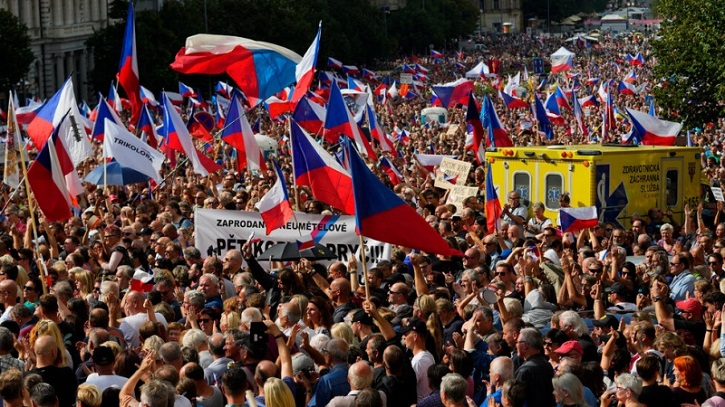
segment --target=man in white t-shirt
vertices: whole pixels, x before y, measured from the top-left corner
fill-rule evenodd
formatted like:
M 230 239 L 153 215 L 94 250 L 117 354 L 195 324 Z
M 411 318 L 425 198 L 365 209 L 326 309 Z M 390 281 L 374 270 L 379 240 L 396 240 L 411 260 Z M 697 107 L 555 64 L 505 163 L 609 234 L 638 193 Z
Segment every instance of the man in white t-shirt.
M 427 350 L 425 345 L 428 332 L 425 322 L 419 320 L 415 320 L 410 322 L 407 326 L 401 327 L 400 332 L 403 338 L 406 348 L 410 349 L 414 355 L 411 361 L 411 363 L 416 375 L 416 380 L 417 400 L 419 401 L 430 393 L 429 383 L 427 373 L 429 367 L 435 363 L 433 355 Z
M 140 346 L 139 331 L 140 326 L 148 319 L 148 313 L 144 305 L 145 299 L 143 292 L 131 291 L 123 298 L 123 308 L 126 315 L 119 327 L 123 334 L 128 347 L 133 349 Z M 157 321 L 162 323 L 166 328 L 167 322 L 161 313 L 154 313 Z
M 110 347 L 102 346 L 98 346 L 93 351 L 92 356 L 92 360 L 95 373 L 90 374 L 85 382 L 88 384 L 92 384 L 98 387 L 101 392 L 110 387 L 116 387 L 121 389 L 128 379 L 127 377 L 116 375 L 114 372 L 114 364 L 115 360 L 113 352 Z

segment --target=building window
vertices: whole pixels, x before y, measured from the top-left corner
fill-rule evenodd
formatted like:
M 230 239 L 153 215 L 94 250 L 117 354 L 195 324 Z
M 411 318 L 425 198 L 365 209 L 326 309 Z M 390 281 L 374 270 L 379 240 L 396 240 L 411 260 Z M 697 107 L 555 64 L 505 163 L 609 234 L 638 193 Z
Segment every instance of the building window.
M 493 9 L 496 10 L 500 10 L 500 0 L 493 0 Z

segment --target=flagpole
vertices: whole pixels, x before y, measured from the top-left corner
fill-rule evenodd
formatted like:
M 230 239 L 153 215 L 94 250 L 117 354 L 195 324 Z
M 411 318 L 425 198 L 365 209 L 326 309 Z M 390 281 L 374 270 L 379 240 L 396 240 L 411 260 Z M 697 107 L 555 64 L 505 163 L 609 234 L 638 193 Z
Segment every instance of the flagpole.
M 367 272 L 366 249 L 364 241 L 364 236 L 360 233 L 359 237 L 361 252 L 361 260 L 363 271 L 363 278 L 364 282 L 365 292 L 366 301 L 369 301 L 370 297 L 369 286 L 367 276 Z
M 295 195 L 295 199 L 297 210 L 300 210 L 300 193 L 298 185 L 296 183 L 296 175 L 294 172 L 295 169 L 293 164 L 292 169 L 293 173 L 292 174 L 293 188 Z M 291 128 L 291 117 L 288 117 L 287 121 L 288 123 L 288 130 L 290 137 L 290 144 L 291 142 L 292 133 Z M 293 154 L 294 148 L 289 148 L 290 157 L 292 158 L 292 163 L 294 163 L 294 158 Z M 293 212 L 294 214 L 294 207 Z
M 107 188 L 107 163 L 106 154 L 105 141 L 102 146 L 102 157 L 104 168 L 103 167 L 104 177 L 104 194 Z

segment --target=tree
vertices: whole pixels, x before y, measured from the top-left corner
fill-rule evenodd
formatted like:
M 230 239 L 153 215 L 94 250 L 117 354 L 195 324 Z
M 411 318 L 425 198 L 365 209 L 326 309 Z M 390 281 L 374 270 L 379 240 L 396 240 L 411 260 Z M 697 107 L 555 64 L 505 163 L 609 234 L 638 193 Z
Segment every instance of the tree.
M 36 59 L 30 48 L 30 40 L 27 27 L 16 17 L 8 11 L 4 10 L 0 10 L 0 54 L 5 59 L 0 66 L 0 89 L 4 90 L 11 89 L 20 81 L 25 77 L 31 64 Z
M 687 126 L 700 126 L 704 123 L 717 120 L 725 111 L 721 102 L 725 99 L 725 68 L 721 62 L 725 56 L 725 34 L 720 28 L 725 19 L 725 0 L 696 1 L 692 0 L 659 0 L 658 11 L 663 18 L 659 39 L 653 43 L 654 52 L 657 62 L 654 68 L 654 77 L 661 82 L 653 89 L 658 106 L 665 108 L 663 116 L 684 122 Z

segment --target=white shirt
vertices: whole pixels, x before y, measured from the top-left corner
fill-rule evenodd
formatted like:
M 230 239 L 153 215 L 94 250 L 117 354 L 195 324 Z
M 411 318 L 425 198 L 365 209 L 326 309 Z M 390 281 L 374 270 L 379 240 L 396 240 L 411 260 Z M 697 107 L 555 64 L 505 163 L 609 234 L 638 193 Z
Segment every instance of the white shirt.
M 435 364 L 435 361 L 431 353 L 426 350 L 418 353 L 412 358 L 411 362 L 414 372 L 415 370 L 417 381 L 416 379 L 417 400 L 419 401 L 430 393 L 429 382 L 427 372 L 429 367 Z
M 129 348 L 136 348 L 140 346 L 139 329 L 142 324 L 148 320 L 148 316 L 145 312 L 141 312 L 134 315 L 124 318 L 119 327 L 123 334 Z M 166 327 L 168 326 L 167 322 L 161 314 L 155 312 L 156 319 Z
M 114 375 L 100 375 L 97 373 L 92 373 L 87 377 L 86 382 L 88 384 L 92 384 L 98 387 L 100 390 L 102 392 L 110 387 L 116 387 L 121 389 L 128 380 L 128 378 L 121 376 L 113 374 Z

